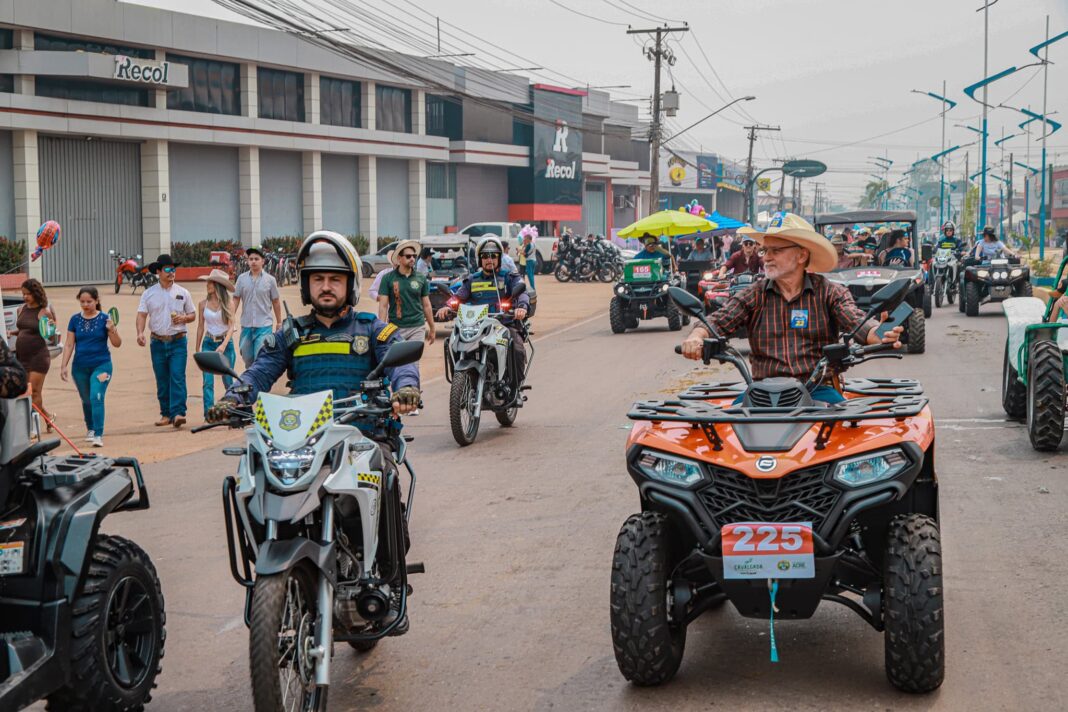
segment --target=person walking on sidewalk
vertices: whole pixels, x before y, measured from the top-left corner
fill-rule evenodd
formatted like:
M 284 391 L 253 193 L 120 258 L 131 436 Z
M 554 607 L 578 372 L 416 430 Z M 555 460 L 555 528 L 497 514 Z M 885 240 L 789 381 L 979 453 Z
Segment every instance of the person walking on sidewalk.
M 528 285 L 531 290 L 535 290 L 535 283 L 534 283 L 537 264 L 536 246 L 534 241 L 538 234 L 537 226 L 525 225 L 521 230 L 519 234 L 521 241 L 519 249 L 520 265 L 521 272 L 525 272 Z
M 73 354 L 73 363 L 70 374 L 73 378 L 82 404 L 83 416 L 87 431 L 85 439 L 95 447 L 103 447 L 103 440 L 105 417 L 105 397 L 113 372 L 109 346 L 120 347 L 122 342 L 116 325 L 107 314 L 103 313 L 98 290 L 91 286 L 83 286 L 76 295 L 82 311 L 70 317 L 62 360 L 61 379 L 68 382 L 68 365 Z
M 234 324 L 234 313 L 231 295 L 235 288 L 225 271 L 213 269 L 209 275 L 201 275 L 198 279 L 206 281 L 207 296 L 197 305 L 198 323 L 195 343 L 199 344 L 200 351 L 221 351 L 233 369 L 236 358 L 233 340 Z M 215 376 L 205 371 L 202 375 L 203 379 L 202 393 L 205 417 L 210 408 L 214 405 L 214 386 Z M 225 389 L 231 386 L 233 379 L 228 376 L 222 376 Z
M 10 335 L 16 335 L 15 348 L 16 357 L 26 371 L 31 389 L 33 405 L 43 414 L 45 413 L 43 401 L 43 385 L 49 368 L 51 359 L 47 343 L 40 333 L 40 319 L 45 316 L 55 325 L 57 318 L 48 301 L 46 293 L 40 281 L 32 278 L 24 281 L 21 286 L 24 303 L 17 311 L 16 328 Z M 48 422 L 47 431 L 52 433 L 52 425 Z M 56 416 L 52 415 L 47 418 L 53 422 Z
M 250 271 L 241 274 L 237 279 L 234 300 L 234 313 L 242 306 L 240 322 L 241 327 L 239 348 L 246 369 L 252 365 L 266 339 L 282 322 L 280 297 L 277 283 L 273 275 L 263 271 L 264 261 L 263 254 L 260 248 L 250 247 L 245 251 Z
M 159 282 L 144 292 L 139 303 L 136 324 L 137 342 L 142 348 L 146 345 L 145 326 L 149 327 L 151 343 L 150 350 L 161 416 L 155 425 L 180 427 L 186 423 L 186 365 L 188 353 L 187 325 L 197 319 L 191 295 L 186 289 L 175 283 L 176 264 L 169 254 L 161 254 L 156 262 L 149 265 L 150 272 L 159 275 Z
M 414 240 L 403 240 L 390 256 L 395 268 L 382 278 L 377 299 L 379 306 L 379 318 L 393 326 L 404 340 L 422 340 L 430 344 L 434 343 L 435 337 L 431 307 L 429 299 L 429 284 L 426 276 L 415 271 L 415 262 L 419 249 L 419 243 Z

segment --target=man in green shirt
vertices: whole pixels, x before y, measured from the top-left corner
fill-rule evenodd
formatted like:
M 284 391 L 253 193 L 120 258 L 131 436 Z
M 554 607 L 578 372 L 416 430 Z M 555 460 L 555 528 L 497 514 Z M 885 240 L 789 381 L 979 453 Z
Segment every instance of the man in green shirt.
M 379 287 L 378 308 L 379 317 L 393 326 L 404 340 L 424 340 L 430 345 L 436 340 L 429 298 L 429 284 L 426 276 L 415 270 L 415 262 L 421 245 L 416 240 L 403 240 L 390 255 L 395 268 L 383 276 Z

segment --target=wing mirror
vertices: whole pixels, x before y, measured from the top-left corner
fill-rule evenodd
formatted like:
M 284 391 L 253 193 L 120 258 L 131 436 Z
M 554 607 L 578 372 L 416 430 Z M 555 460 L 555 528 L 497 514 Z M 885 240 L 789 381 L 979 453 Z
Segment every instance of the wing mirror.
M 385 369 L 409 364 L 418 361 L 422 356 L 424 345 L 423 340 L 417 341 L 405 341 L 393 343 L 383 358 L 367 377 L 366 380 L 375 380 L 379 378 Z
M 682 288 L 673 286 L 669 288 L 668 292 L 669 296 L 676 306 L 684 312 L 692 316 L 700 318 L 704 316 L 704 306 L 700 299 L 699 299 Z
M 195 363 L 203 372 L 221 376 L 228 376 L 234 378 L 239 378 L 239 376 L 229 364 L 223 353 L 212 351 L 206 351 L 204 352 L 197 352 L 193 355 Z
M 882 312 L 893 312 L 905 299 L 913 284 L 913 280 L 905 278 L 893 281 L 883 287 L 872 296 L 868 318 L 878 315 Z
M 512 298 L 514 299 L 521 295 L 525 293 L 526 289 L 526 285 L 523 281 L 519 281 L 513 288 L 511 294 Z
M 933 254 L 933 245 L 929 244 L 923 244 L 921 247 L 921 260 L 925 262 L 931 259 Z

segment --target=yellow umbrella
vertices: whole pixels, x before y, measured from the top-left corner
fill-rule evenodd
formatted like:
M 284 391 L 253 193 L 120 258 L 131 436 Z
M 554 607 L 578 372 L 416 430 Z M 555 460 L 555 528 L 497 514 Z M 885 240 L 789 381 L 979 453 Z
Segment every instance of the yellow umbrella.
M 622 238 L 637 238 L 647 233 L 656 236 L 664 235 L 671 236 L 685 235 L 717 229 L 717 224 L 711 220 L 678 210 L 662 210 L 639 220 L 619 231 L 618 236 Z

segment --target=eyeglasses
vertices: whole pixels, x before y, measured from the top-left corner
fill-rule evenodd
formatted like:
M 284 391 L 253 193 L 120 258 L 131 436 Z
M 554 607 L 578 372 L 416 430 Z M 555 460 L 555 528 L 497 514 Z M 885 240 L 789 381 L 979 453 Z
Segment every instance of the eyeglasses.
M 794 249 L 800 246 L 795 245 L 791 245 L 789 246 L 767 248 L 769 247 L 762 247 L 758 250 L 758 254 L 762 257 L 769 256 L 775 257 L 789 249 Z
M 415 259 L 416 256 L 415 253 L 404 253 L 400 255 L 400 258 L 409 259 Z
M 171 274 L 175 272 L 176 268 L 172 266 L 167 266 L 162 268 L 163 273 Z

